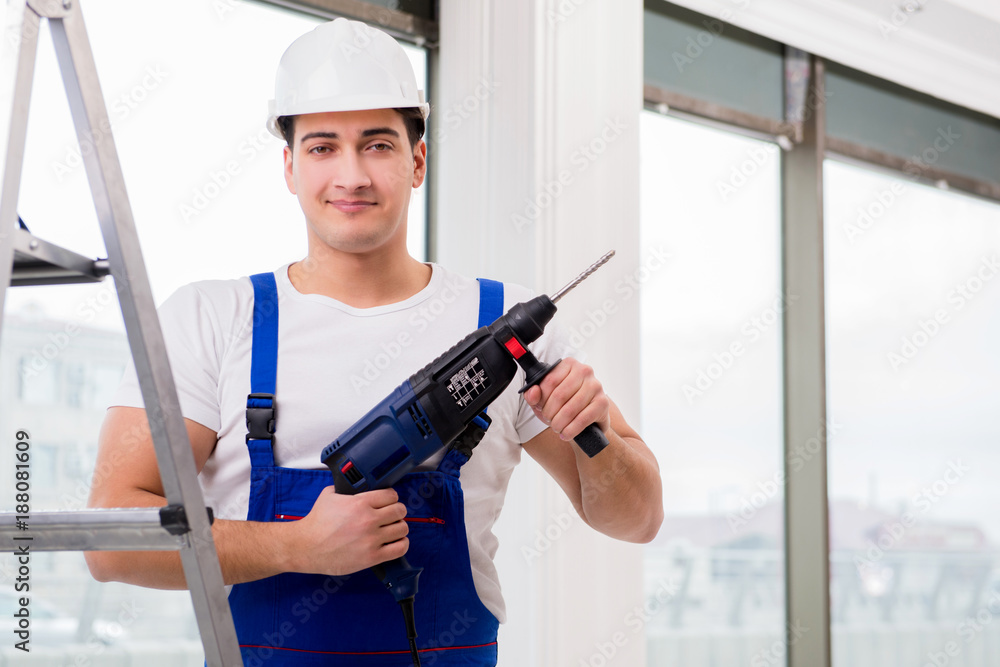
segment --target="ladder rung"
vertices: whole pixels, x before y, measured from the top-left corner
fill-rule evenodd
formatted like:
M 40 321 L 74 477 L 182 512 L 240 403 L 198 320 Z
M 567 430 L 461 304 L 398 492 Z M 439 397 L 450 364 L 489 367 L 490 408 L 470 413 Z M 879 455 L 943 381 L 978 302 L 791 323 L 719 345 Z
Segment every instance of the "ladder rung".
M 71 511 L 32 512 L 25 523 L 28 529 L 18 528 L 17 513 L 0 512 L 0 547 L 5 551 L 17 549 L 18 545 L 30 545 L 31 551 L 142 550 L 179 550 L 187 544 L 187 538 L 183 535 L 171 535 L 161 524 L 159 508 L 129 508 L 125 509 L 95 509 Z
M 110 272 L 108 260 L 94 260 L 36 237 L 24 229 L 15 229 L 14 258 L 11 282 L 11 286 L 62 284 L 86 282 L 99 282 Z

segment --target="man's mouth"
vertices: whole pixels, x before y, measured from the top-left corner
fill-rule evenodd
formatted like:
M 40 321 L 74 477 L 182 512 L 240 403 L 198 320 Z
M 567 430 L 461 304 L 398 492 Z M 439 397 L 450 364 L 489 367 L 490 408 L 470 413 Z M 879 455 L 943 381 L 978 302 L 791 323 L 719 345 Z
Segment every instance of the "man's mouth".
M 339 199 L 328 202 L 341 212 L 350 213 L 366 210 L 371 207 L 375 206 L 374 202 L 368 200 L 352 199 Z

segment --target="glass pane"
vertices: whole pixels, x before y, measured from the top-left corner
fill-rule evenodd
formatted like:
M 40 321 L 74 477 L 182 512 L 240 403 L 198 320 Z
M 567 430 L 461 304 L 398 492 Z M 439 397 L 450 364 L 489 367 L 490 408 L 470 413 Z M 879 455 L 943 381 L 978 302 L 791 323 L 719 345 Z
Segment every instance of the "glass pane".
M 1000 522 L 994 510 L 1000 499 L 994 473 L 1000 462 L 998 421 L 1000 357 L 996 343 L 1000 325 L 1000 284 L 992 282 L 1000 268 L 1000 205 L 914 184 L 906 179 L 827 160 L 825 177 L 827 236 L 828 411 L 834 425 L 829 434 L 829 478 L 834 665 L 857 667 L 869 665 L 993 665 L 1000 661 L 1000 624 L 992 621 L 1000 611 Z
M 412 14 L 431 21 L 436 20 L 436 10 L 435 3 L 430 0 L 363 0 L 365 2 L 392 10 Z
M 991 183 L 1000 183 L 1000 120 L 931 97 L 834 63 L 827 65 L 827 134 L 878 150 L 907 161 L 904 172 L 920 177 L 930 168 L 947 170 Z
M 648 665 L 749 664 L 784 639 L 783 493 L 780 330 L 781 312 L 795 300 L 781 293 L 779 271 L 779 151 L 776 145 L 646 112 L 641 123 L 641 236 L 648 274 L 636 276 L 642 283 L 642 434 L 658 456 L 664 485 L 665 522 L 657 538 L 646 549 Z
M 644 15 L 644 79 L 647 84 L 741 111 L 777 120 L 783 120 L 783 48 L 781 44 L 724 22 L 734 12 L 725 9 L 720 15 L 724 21 L 658 0 L 647 0 Z M 737 2 L 732 9 L 738 11 Z

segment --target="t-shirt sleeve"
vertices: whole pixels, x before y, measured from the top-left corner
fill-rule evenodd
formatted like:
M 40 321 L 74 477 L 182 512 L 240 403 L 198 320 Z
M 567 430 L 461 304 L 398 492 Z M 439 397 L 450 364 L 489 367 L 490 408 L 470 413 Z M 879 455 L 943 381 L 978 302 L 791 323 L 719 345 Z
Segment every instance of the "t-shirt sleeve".
M 183 416 L 218 432 L 221 426 L 220 410 L 218 401 L 219 355 L 217 335 L 217 317 L 209 301 L 196 285 L 187 285 L 179 289 L 160 306 L 157 311 Z M 130 360 L 110 406 L 145 407 L 134 364 Z

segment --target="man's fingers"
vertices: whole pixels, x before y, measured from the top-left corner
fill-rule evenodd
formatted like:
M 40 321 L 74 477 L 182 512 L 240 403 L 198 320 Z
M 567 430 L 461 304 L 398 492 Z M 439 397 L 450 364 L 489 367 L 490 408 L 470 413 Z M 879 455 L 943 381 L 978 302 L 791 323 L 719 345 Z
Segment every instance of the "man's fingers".
M 409 531 L 409 525 L 404 521 L 398 521 L 382 527 L 379 537 L 384 545 L 405 538 Z
M 378 551 L 378 563 L 380 563 L 399 558 L 405 555 L 408 549 L 409 543 L 408 538 L 404 537 L 403 538 L 393 542 L 382 545 Z
M 534 385 L 524 392 L 524 398 L 527 404 L 533 408 L 536 408 L 542 397 L 542 393 L 538 385 Z
M 528 404 L 537 409 L 544 410 L 551 397 L 553 390 L 560 385 L 572 371 L 572 367 L 575 360 L 563 360 L 552 369 L 548 373 L 539 384 L 534 386 L 525 393 L 525 399 Z
M 600 413 L 600 407 L 593 405 L 597 395 L 596 389 L 588 385 L 582 385 L 576 393 L 563 403 L 559 410 L 553 417 L 551 421 L 551 428 L 565 439 L 573 438 L 588 425 L 593 422 Z M 588 421 L 581 424 L 584 419 Z
M 596 403 L 591 403 L 586 410 L 579 413 L 562 431 L 560 435 L 565 441 L 576 437 L 586 428 L 591 424 L 597 424 L 599 428 L 603 431 L 607 430 L 609 423 L 602 423 L 602 416 L 607 414 L 599 409 Z
M 565 380 L 556 387 L 549 395 L 545 403 L 544 411 L 550 422 L 555 423 L 559 415 L 584 389 L 584 385 L 581 378 L 573 376 L 568 376 Z
M 559 413 L 569 401 L 573 399 L 584 385 L 588 377 L 592 377 L 592 371 L 572 358 L 561 362 L 545 377 L 540 385 L 542 396 L 541 403 L 538 407 L 541 411 L 543 420 L 547 423 L 554 424 Z
M 403 522 L 407 512 L 405 505 L 398 502 L 376 510 L 380 526 L 387 526 L 399 522 Z
M 604 431 L 608 426 L 610 403 L 604 393 L 602 386 L 595 376 L 592 368 L 569 357 L 557 365 L 543 380 L 539 385 L 526 392 L 525 399 L 532 407 L 537 416 L 565 440 L 573 438 L 591 424 L 596 422 Z
M 398 493 L 393 489 L 389 488 L 387 489 L 381 489 L 365 492 L 359 495 L 364 496 L 373 508 L 380 508 L 388 506 L 398 502 Z

